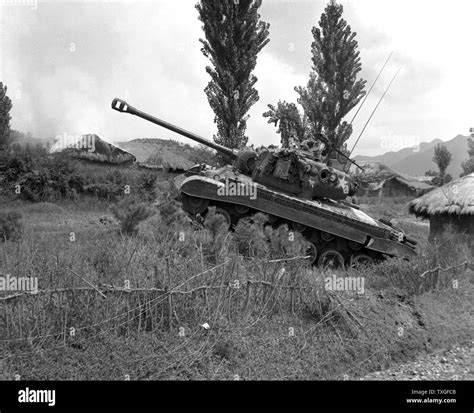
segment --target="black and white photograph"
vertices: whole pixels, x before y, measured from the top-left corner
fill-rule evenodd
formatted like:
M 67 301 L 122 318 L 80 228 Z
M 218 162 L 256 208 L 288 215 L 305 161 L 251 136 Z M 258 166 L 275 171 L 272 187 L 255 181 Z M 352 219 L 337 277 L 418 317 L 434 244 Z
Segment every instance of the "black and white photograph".
M 225 390 L 264 385 L 256 394 L 272 400 L 288 386 L 308 395 L 318 390 L 325 407 L 369 407 L 453 411 L 472 406 L 474 337 L 474 3 L 469 0 L 438 1 L 416 0 L 0 0 L 0 395 L 0 408 L 94 407 L 93 399 L 66 401 L 65 393 L 84 394 L 86 385 L 118 406 L 135 398 L 137 403 L 159 391 L 163 399 L 188 382 L 236 382 Z M 217 386 L 207 394 L 181 392 L 184 403 L 205 407 L 211 393 L 227 398 Z M 78 386 L 61 392 L 62 381 Z

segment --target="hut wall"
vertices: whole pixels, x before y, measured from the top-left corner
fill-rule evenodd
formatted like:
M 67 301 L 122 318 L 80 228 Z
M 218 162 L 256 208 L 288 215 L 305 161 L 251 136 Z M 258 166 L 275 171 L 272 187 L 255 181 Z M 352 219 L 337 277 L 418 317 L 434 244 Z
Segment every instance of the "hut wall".
M 445 214 L 436 214 L 430 216 L 430 238 L 436 235 L 438 235 L 445 231 L 450 227 L 456 231 L 462 233 L 466 233 L 474 236 L 474 215 L 467 215 Z
M 417 195 L 416 191 L 412 189 L 405 184 L 402 183 L 397 180 L 387 180 L 384 185 L 382 191 L 384 196 L 388 197 L 415 196 Z

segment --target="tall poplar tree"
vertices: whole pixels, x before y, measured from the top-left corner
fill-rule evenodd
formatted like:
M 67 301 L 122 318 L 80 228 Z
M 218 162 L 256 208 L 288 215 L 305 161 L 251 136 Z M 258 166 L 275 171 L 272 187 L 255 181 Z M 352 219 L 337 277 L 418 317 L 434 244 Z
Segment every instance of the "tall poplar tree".
M 330 0 L 320 18 L 318 27 L 313 27 L 312 32 L 314 40 L 312 44 L 312 70 L 309 81 L 306 87 L 300 87 L 294 88 L 300 96 L 298 100 L 302 107 L 311 127 L 313 136 L 322 132 L 332 146 L 340 150 L 345 150 L 345 143 L 352 133 L 352 126 L 342 120 L 360 101 L 365 94 L 364 89 L 366 81 L 357 77 L 361 69 L 361 64 L 359 55 L 356 34 L 342 17 L 343 7 L 334 0 Z M 328 147 L 328 159 L 333 154 L 332 149 Z
M 447 168 L 451 162 L 452 158 L 452 154 L 449 151 L 445 146 L 441 144 L 437 144 L 434 150 L 434 154 L 432 159 L 434 163 L 438 166 L 439 170 L 439 177 L 442 178 L 445 176 Z
M 334 154 L 333 147 L 347 153 L 345 143 L 352 133 L 352 127 L 342 119 L 360 102 L 364 94 L 365 80 L 358 79 L 358 75 L 361 69 L 361 65 L 355 33 L 342 17 L 343 7 L 334 0 L 330 0 L 320 18 L 318 27 L 312 27 L 313 41 L 311 48 L 312 54 L 312 68 L 309 81 L 306 87 L 295 87 L 295 91 L 299 94 L 298 102 L 303 109 L 303 113 L 300 117 L 299 122 L 294 120 L 297 112 L 293 110 L 281 110 L 289 107 L 287 102 L 279 103 L 279 107 L 269 106 L 270 110 L 263 115 L 269 117 L 268 121 L 276 124 L 275 120 L 278 119 L 280 125 L 288 124 L 293 128 L 292 133 L 296 134 L 300 139 L 313 139 L 321 133 L 325 136 L 328 143 L 327 154 L 329 160 Z M 302 130 L 298 125 L 306 124 L 305 137 L 299 137 L 297 132 Z
M 210 105 L 214 112 L 217 126 L 217 133 L 214 137 L 215 142 L 230 148 L 235 149 L 245 146 L 249 138 L 245 134 L 249 108 L 258 101 L 259 96 L 255 86 L 257 79 L 252 73 L 255 68 L 258 54 L 269 41 L 269 24 L 260 20 L 258 10 L 261 5 L 261 0 L 202 0 L 196 6 L 199 13 L 199 18 L 202 22 L 206 40 L 200 39 L 203 46 L 201 50 L 213 65 L 205 67 L 211 78 L 205 90 Z M 224 157 L 220 156 L 221 161 L 230 161 Z

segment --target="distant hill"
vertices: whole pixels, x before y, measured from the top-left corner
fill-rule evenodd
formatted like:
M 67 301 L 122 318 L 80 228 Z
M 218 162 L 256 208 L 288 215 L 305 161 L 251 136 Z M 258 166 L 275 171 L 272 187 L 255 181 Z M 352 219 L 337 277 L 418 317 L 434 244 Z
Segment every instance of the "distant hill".
M 441 139 L 436 139 L 430 142 L 424 142 L 420 144 L 420 148 L 415 153 L 415 147 L 404 148 L 398 151 L 393 151 L 387 152 L 381 155 L 375 156 L 367 156 L 359 155 L 355 157 L 356 160 L 365 161 L 370 161 L 379 162 L 385 165 L 389 166 L 394 164 L 416 153 L 422 152 L 429 149 L 434 148 L 438 143 L 442 143 Z
M 386 165 L 397 172 L 413 176 L 423 176 L 427 170 L 437 170 L 436 166 L 432 160 L 434 152 L 434 147 L 439 143 L 443 144 L 452 153 L 452 160 L 446 172 L 450 174 L 454 177 L 458 177 L 462 170 L 461 163 L 468 158 L 467 150 L 468 146 L 468 136 L 458 135 L 456 137 L 446 142 L 436 139 L 430 142 L 422 143 L 420 145 L 419 151 L 415 152 L 413 148 L 405 148 L 396 152 L 388 152 L 384 154 L 372 157 L 364 156 L 356 156 L 355 161 L 372 161 L 379 162 Z

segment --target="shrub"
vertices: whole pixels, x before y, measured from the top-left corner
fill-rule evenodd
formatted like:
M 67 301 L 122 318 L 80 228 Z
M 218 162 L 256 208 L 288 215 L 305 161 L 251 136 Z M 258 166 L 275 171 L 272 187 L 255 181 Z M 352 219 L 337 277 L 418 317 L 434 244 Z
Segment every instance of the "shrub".
M 22 175 L 17 184 L 20 186 L 20 197 L 28 201 L 37 202 L 45 200 L 50 200 L 52 197 L 52 183 L 49 172 L 46 168 L 41 168 L 41 169 L 28 172 Z
M 138 189 L 141 196 L 145 201 L 152 201 L 156 199 L 157 195 L 155 186 L 156 180 L 156 174 L 148 172 L 146 172 L 138 176 Z
M 11 157 L 7 170 L 5 183 L 9 186 L 14 185 L 19 185 L 21 190 L 19 196 L 23 199 L 34 202 L 55 200 L 63 198 L 74 199 L 78 193 L 83 191 L 83 181 L 72 164 L 70 164 L 66 158 L 60 156 L 48 157 L 39 157 L 39 155 L 33 158 L 25 153 L 14 154 Z
M 262 258 L 268 256 L 269 252 L 269 245 L 267 241 L 267 237 L 264 230 L 264 225 L 268 218 L 262 213 L 255 214 L 255 216 L 241 219 L 235 229 L 234 238 L 239 253 L 247 257 L 258 257 Z
M 211 236 L 212 242 L 212 251 L 217 261 L 217 258 L 221 252 L 224 246 L 224 242 L 228 233 L 227 225 L 226 224 L 225 219 L 222 215 L 215 212 L 216 207 L 210 207 L 208 212 L 204 221 L 204 226 L 209 232 Z
M 164 224 L 168 227 L 172 226 L 173 227 L 184 227 L 189 225 L 190 221 L 188 214 L 183 210 L 180 203 L 170 197 L 169 194 L 164 194 L 160 199 L 155 205 L 157 209 Z
M 289 230 L 286 224 L 282 225 L 275 229 L 267 224 L 267 216 L 262 213 L 258 213 L 251 217 L 240 220 L 235 229 L 234 237 L 239 253 L 247 257 L 254 258 L 279 258 L 305 255 L 307 245 L 302 235 L 298 232 Z
M 10 240 L 14 240 L 20 237 L 22 232 L 22 226 L 20 220 L 22 216 L 19 212 L 13 211 L 7 212 L 0 212 L 0 239 L 3 241 Z
M 308 246 L 303 236 L 298 231 L 290 231 L 285 223 L 276 229 L 274 229 L 268 225 L 265 229 L 266 236 L 270 246 L 272 258 L 277 258 L 299 256 L 304 256 Z
M 22 152 L 11 152 L 7 160 L 7 164 L 5 170 L 2 172 L 6 183 L 12 183 L 18 180 L 21 175 L 27 172 L 32 169 L 33 162 L 31 157 Z
M 138 231 L 138 226 L 141 222 L 155 214 L 157 212 L 146 203 L 138 202 L 130 198 L 126 198 L 111 208 L 111 211 L 119 223 L 120 224 L 121 232 L 128 235 L 136 235 Z

